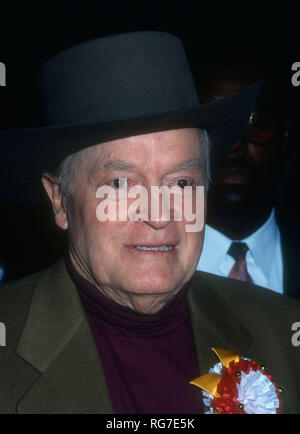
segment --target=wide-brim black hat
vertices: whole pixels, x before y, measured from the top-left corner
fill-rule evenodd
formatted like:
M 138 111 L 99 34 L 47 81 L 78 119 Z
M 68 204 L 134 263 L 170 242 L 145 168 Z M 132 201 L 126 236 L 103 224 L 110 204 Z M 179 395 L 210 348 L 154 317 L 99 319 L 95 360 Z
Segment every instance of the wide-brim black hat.
M 249 117 L 261 87 L 260 82 L 232 96 L 203 104 L 199 103 L 192 76 L 181 41 L 172 34 L 154 31 L 145 31 L 119 34 L 85 42 L 67 49 L 46 62 L 41 73 L 41 86 L 45 119 L 45 127 L 0 131 L 1 153 L 0 166 L 1 180 L 0 194 L 11 200 L 19 202 L 33 202 L 37 197 L 39 181 L 42 172 L 46 170 L 54 170 L 65 157 L 84 148 L 108 141 L 136 135 L 181 128 L 197 127 L 206 129 L 209 134 L 212 145 L 211 154 L 215 160 L 222 157 L 247 126 Z

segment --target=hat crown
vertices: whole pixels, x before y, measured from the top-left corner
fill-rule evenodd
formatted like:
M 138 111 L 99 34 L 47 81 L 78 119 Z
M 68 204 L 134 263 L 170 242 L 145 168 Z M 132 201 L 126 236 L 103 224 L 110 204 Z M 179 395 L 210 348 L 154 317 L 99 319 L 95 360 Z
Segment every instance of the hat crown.
M 91 123 L 103 123 L 136 118 L 178 111 L 183 111 L 195 108 L 199 103 L 192 76 L 182 43 L 176 36 L 168 33 L 152 31 L 119 34 L 88 41 L 69 48 L 60 53 L 48 61 L 43 67 L 41 79 L 46 124 L 50 126 Z
M 193 79 L 181 41 L 175 36 L 164 32 L 148 31 L 121 34 L 93 40 L 68 48 L 45 63 L 41 75 L 41 81 L 45 115 L 45 125 L 38 128 L 30 128 L 4 131 L 0 132 L 0 143 L 2 151 L 0 162 L 0 173 L 4 181 L 0 185 L 0 195 L 16 202 L 31 202 L 38 199 L 37 184 L 43 171 L 55 170 L 64 158 L 82 149 L 102 143 L 127 137 L 181 128 L 202 128 L 207 130 L 212 144 L 212 155 L 217 161 L 242 133 L 248 123 L 249 117 L 261 86 L 259 83 L 231 97 L 224 98 L 204 104 L 199 103 Z

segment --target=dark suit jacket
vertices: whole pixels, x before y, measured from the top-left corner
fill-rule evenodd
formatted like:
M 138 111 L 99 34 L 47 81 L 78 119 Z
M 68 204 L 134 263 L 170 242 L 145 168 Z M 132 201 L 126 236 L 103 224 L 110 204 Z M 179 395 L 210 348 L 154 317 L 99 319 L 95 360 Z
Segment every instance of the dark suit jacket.
M 112 413 L 113 410 L 96 348 L 77 291 L 66 270 L 62 260 L 46 271 L 0 288 L 0 321 L 6 325 L 7 338 L 7 347 L 0 347 L 0 413 Z M 277 384 L 284 388 L 282 413 L 300 413 L 300 347 L 294 347 L 291 342 L 292 333 L 291 329 L 292 323 L 300 321 L 300 303 L 287 297 L 244 283 L 204 273 L 196 272 L 193 278 L 188 297 L 193 331 L 199 366 L 199 375 L 207 373 L 210 367 L 218 361 L 210 348 L 217 347 L 234 351 L 266 365 Z
M 300 222 L 292 221 L 279 222 L 279 226 L 280 230 L 283 261 L 284 293 L 289 296 L 300 300 L 299 265 L 300 267 L 300 233 L 299 226 Z

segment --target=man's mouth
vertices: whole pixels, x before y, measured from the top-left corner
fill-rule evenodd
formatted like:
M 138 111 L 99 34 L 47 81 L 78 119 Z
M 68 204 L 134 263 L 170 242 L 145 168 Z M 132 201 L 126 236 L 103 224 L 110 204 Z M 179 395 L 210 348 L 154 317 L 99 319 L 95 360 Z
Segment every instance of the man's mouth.
M 174 254 L 177 250 L 177 243 L 169 243 L 171 242 L 161 243 L 150 242 L 146 244 L 136 244 L 126 245 L 127 249 L 133 253 L 139 255 L 139 254 L 144 255 L 170 255 Z
M 224 170 L 220 173 L 219 178 L 220 179 L 222 183 L 238 183 L 245 182 L 247 179 L 247 175 L 243 171 L 236 169 L 226 169 L 228 170 Z
M 244 164 L 230 164 L 232 165 L 227 165 L 219 168 L 216 178 L 218 183 L 241 183 L 248 182 L 253 179 L 257 176 L 255 169 Z
M 161 251 L 166 252 L 171 251 L 175 248 L 174 247 L 173 245 L 169 245 L 153 246 L 149 247 L 149 246 L 136 245 L 134 247 L 140 250 L 149 251 Z

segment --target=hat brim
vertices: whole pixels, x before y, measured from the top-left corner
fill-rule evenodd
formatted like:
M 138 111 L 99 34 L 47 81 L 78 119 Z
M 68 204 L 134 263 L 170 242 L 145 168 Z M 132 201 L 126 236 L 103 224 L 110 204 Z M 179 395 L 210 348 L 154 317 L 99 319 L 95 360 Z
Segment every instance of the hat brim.
M 233 144 L 241 135 L 248 123 L 249 117 L 261 88 L 263 82 L 259 82 L 244 90 L 229 97 L 222 98 L 199 106 L 191 110 L 160 113 L 150 116 L 103 123 L 83 124 L 8 130 L 0 132 L 1 152 L 0 170 L 1 176 L 0 195 L 9 200 L 20 203 L 34 203 L 38 197 L 40 177 L 43 171 L 56 167 L 65 158 L 75 152 L 94 145 L 126 137 L 181 128 L 199 128 L 206 129 L 210 137 L 212 146 L 211 153 L 212 159 L 216 161 L 223 157 Z

